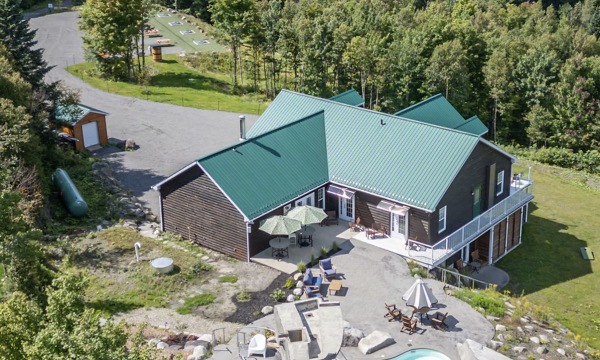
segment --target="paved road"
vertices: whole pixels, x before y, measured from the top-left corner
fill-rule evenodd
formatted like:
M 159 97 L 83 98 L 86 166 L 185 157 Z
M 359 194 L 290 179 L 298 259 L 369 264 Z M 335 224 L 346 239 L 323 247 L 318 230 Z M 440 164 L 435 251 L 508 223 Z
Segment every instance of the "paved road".
M 36 38 L 39 47 L 45 48 L 44 57 L 50 65 L 57 65 L 47 76 L 48 81 L 61 80 L 67 85 L 80 90 L 82 103 L 109 113 L 107 123 L 109 139 L 114 142 L 131 138 L 139 145 L 139 149 L 133 152 L 115 152 L 115 148 L 106 148 L 98 151 L 98 155 L 110 160 L 112 168 L 117 172 L 117 177 L 136 196 L 156 213 L 158 213 L 158 197 L 155 191 L 150 190 L 150 186 L 169 176 L 195 159 L 232 144 L 238 141 L 239 131 L 238 114 L 225 112 L 202 110 L 129 98 L 112 94 L 93 88 L 63 69 L 68 65 L 84 61 L 82 45 L 82 41 L 77 30 L 77 12 L 69 12 L 44 16 L 30 20 L 31 27 L 38 30 Z M 247 127 L 252 126 L 259 116 L 247 115 Z

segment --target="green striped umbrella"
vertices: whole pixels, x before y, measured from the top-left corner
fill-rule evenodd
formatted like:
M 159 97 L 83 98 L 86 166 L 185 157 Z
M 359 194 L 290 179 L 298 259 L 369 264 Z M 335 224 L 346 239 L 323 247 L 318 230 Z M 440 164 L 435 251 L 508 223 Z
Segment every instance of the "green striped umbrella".
M 296 231 L 300 230 L 302 225 L 300 221 L 283 216 L 275 216 L 266 220 L 264 224 L 258 228 L 272 235 L 288 235 Z
M 327 214 L 321 209 L 313 206 L 306 205 L 304 206 L 299 206 L 292 209 L 286 214 L 286 217 L 300 221 L 305 226 L 309 224 L 319 223 L 326 218 L 327 218 Z

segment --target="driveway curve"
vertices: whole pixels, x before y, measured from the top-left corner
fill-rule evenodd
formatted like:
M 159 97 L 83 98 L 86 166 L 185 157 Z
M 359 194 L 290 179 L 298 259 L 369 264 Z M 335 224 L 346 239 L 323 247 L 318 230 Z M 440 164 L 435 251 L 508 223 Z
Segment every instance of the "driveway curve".
M 111 143 L 132 138 L 140 148 L 135 151 L 129 152 L 116 151 L 116 148 L 103 148 L 94 154 L 109 161 L 119 180 L 143 203 L 158 214 L 158 194 L 149 187 L 160 181 L 200 157 L 237 142 L 239 137 L 239 114 L 227 112 L 197 109 L 130 98 L 105 92 L 94 88 L 66 71 L 65 67 L 84 61 L 83 42 L 78 31 L 78 12 L 66 12 L 30 19 L 31 29 L 37 29 L 36 39 L 40 48 L 44 48 L 44 58 L 50 65 L 55 66 L 47 75 L 47 81 L 61 81 L 66 85 L 79 90 L 81 103 L 108 112 L 107 121 L 108 134 Z M 247 115 L 247 129 L 259 118 L 255 115 Z

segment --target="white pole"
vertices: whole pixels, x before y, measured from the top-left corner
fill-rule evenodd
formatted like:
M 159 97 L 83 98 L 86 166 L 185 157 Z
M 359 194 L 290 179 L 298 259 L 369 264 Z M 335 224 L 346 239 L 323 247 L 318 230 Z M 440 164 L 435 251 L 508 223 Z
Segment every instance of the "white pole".
M 136 261 L 139 262 L 139 250 L 142 246 L 140 242 L 136 242 L 134 245 L 134 247 L 136 254 Z

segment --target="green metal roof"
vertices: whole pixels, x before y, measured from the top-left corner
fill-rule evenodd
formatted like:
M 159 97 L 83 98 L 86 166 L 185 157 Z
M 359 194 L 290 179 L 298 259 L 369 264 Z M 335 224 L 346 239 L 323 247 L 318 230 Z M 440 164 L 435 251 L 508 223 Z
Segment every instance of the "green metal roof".
M 348 105 L 355 106 L 360 106 L 364 104 L 364 100 L 358 92 L 354 89 L 350 89 L 350 90 L 332 97 L 329 100 Z
M 248 132 L 248 138 L 251 140 L 268 132 L 320 111 L 324 111 L 324 122 L 326 138 L 327 160 L 330 181 L 366 191 L 426 210 L 433 211 L 453 179 L 479 140 L 478 136 L 446 128 L 335 102 L 289 91 L 283 90 Z
M 324 120 L 324 112 L 320 111 L 237 144 L 196 160 L 201 166 L 248 219 L 252 219 L 328 181 L 327 153 Z
M 473 116 L 456 127 L 454 129 L 461 131 L 467 132 L 472 134 L 480 136 L 486 134 L 489 130 L 477 116 Z
M 465 122 L 464 118 L 458 112 L 441 94 L 438 94 L 429 98 L 396 113 L 395 115 L 428 123 L 453 129 Z
M 57 108 L 57 114 L 56 118 L 61 121 L 74 125 L 80 120 L 87 115 L 92 112 L 101 114 L 108 115 L 108 113 L 98 110 L 82 104 L 66 106 L 59 105 Z

